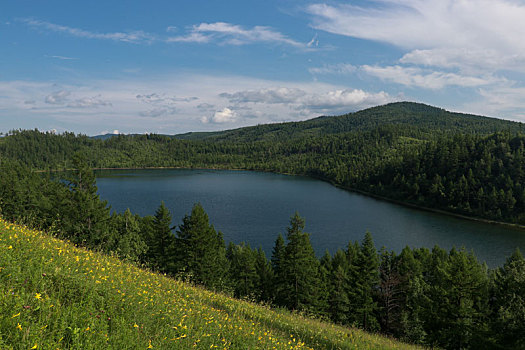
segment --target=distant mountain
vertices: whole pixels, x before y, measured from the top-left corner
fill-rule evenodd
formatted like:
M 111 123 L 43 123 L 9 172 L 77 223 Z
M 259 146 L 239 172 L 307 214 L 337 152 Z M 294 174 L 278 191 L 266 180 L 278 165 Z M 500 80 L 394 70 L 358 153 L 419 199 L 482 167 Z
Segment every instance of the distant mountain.
M 119 134 L 107 133 L 109 134 L 107 134 L 92 136 L 89 138 L 95 139 L 106 140 L 116 136 L 119 136 Z
M 132 134 L 119 134 L 109 133 L 107 134 L 91 136 L 89 137 L 92 139 L 106 140 L 110 139 L 114 137 L 121 136 L 136 136 L 145 135 L 143 134 L 136 134 L 138 133 Z M 169 137 L 174 137 L 173 135 L 159 134 L 158 135 Z

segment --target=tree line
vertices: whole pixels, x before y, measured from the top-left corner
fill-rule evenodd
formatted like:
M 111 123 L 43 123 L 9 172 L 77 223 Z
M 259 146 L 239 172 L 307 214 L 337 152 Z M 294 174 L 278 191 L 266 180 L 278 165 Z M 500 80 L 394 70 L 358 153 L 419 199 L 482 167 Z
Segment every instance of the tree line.
M 376 248 L 368 231 L 361 242 L 349 242 L 348 246 L 331 254 L 327 252 L 318 260 L 304 229 L 305 221 L 296 213 L 292 216 L 285 235 L 278 235 L 270 258 L 260 248 L 255 249 L 246 244 L 225 243 L 220 232 L 215 230 L 203 208 L 199 203 L 175 227 L 169 209 L 162 202 L 153 216 L 134 215 L 128 210 L 123 213 L 111 213 L 108 203 L 98 198 L 95 177 L 84 155 L 76 154 L 73 158 L 75 171 L 61 179 L 31 172 L 26 166 L 15 161 L 3 160 L 0 166 L 0 213 L 5 218 L 41 228 L 75 244 L 102 251 L 181 279 L 238 297 L 289 309 L 342 324 L 391 335 L 409 342 L 453 349 L 477 348 L 518 349 L 525 347 L 525 260 L 518 250 L 501 267 L 491 270 L 477 260 L 473 253 L 457 248 L 448 252 L 436 246 L 432 249 L 407 247 L 399 253 Z
M 89 166 L 93 168 L 146 167 L 201 167 L 246 169 L 312 176 L 349 189 L 353 189 L 412 204 L 475 217 L 525 225 L 525 136 L 519 133 L 501 132 L 490 134 L 478 134 L 459 132 L 430 134 L 422 127 L 406 125 L 380 125 L 369 130 L 309 136 L 303 132 L 301 136 L 248 142 L 222 139 L 188 141 L 162 135 L 119 135 L 106 140 L 91 139 L 85 136 L 66 133 L 58 135 L 36 131 L 16 131 L 0 139 L 0 161 L 16 160 L 34 170 L 75 168 L 73 153 L 78 152 L 86 154 Z

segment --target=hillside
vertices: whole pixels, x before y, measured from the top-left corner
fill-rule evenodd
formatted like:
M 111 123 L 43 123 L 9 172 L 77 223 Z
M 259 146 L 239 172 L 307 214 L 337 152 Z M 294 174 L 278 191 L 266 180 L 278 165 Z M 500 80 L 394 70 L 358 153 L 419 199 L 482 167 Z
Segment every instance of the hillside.
M 319 136 L 359 131 L 369 131 L 379 126 L 394 125 L 405 127 L 415 127 L 423 129 L 429 132 L 460 132 L 480 134 L 486 134 L 501 131 L 517 132 L 522 130 L 521 123 L 474 115 L 449 112 L 443 109 L 419 103 L 407 102 L 397 102 L 339 116 L 323 116 L 306 121 L 281 123 L 261 125 L 217 132 L 193 132 L 175 135 L 176 138 L 186 140 L 231 141 L 235 142 L 274 141 L 292 138 Z
M 61 348 L 84 349 L 208 349 L 212 348 L 231 349 L 405 349 L 417 348 L 387 338 L 306 318 L 284 311 L 274 311 L 265 307 L 207 291 L 136 267 L 107 256 L 79 248 L 43 233 L 0 220 L 0 349 L 50 349 Z
M 210 133 L 191 133 L 176 137 L 161 135 L 120 135 L 104 140 L 68 133 L 56 135 L 37 131 L 14 131 L 0 140 L 0 159 L 19 162 L 33 170 L 72 169 L 74 153 L 84 153 L 91 168 L 129 168 L 162 167 L 236 169 L 267 171 L 315 177 L 351 190 L 355 190 L 419 206 L 447 211 L 467 216 L 525 225 L 525 140 L 520 123 L 478 116 L 454 113 L 422 104 L 403 102 L 376 107 L 337 117 L 322 117 L 302 122 L 271 124 Z

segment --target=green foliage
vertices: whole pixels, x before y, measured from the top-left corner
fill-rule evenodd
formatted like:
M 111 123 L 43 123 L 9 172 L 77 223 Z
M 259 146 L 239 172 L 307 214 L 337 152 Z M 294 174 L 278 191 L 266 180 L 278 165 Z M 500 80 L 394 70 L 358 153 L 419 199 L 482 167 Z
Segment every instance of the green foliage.
M 306 318 L 281 310 L 271 310 L 266 307 L 233 299 L 225 295 L 212 293 L 201 288 L 196 288 L 163 275 L 150 272 L 102 254 L 79 248 L 41 233 L 8 223 L 0 218 L 0 349 L 80 349 L 87 350 L 110 349 L 205 349 L 216 348 L 237 350 L 252 349 L 344 349 L 366 348 L 383 349 L 409 349 L 414 347 L 383 337 Z
M 266 302 L 330 319 L 336 322 L 394 335 L 410 342 L 453 349 L 501 348 L 518 349 L 525 347 L 525 301 L 525 261 L 519 252 L 515 253 L 503 267 L 491 272 L 470 253 L 454 249 L 448 252 L 440 248 L 406 248 L 399 254 L 382 250 L 380 257 L 368 232 L 361 243 L 349 242 L 347 249 L 317 260 L 304 227 L 304 221 L 297 213 L 292 218 L 285 239 L 279 234 L 269 262 L 261 249 L 255 250 L 244 244 L 225 246 L 221 233 L 215 231 L 202 207 L 198 203 L 184 219 L 175 236 L 172 232 L 170 212 L 162 203 L 154 216 L 141 217 L 128 212 L 111 214 L 108 205 L 98 197 L 93 167 L 156 167 L 160 166 L 234 168 L 309 175 L 345 187 L 409 203 L 471 216 L 525 224 L 525 137 L 520 123 L 453 113 L 419 104 L 396 103 L 337 117 L 322 117 L 303 122 L 264 125 L 221 132 L 188 134 L 171 137 L 159 135 L 134 135 L 95 139 L 69 133 L 58 135 L 34 131 L 14 131 L 0 141 L 0 213 L 4 218 L 48 230 L 52 234 L 88 248 L 94 248 L 216 290 L 230 291 L 236 296 Z M 78 305 L 87 305 L 95 311 L 106 305 L 103 296 L 110 296 L 93 284 L 86 284 L 70 271 L 55 280 L 62 290 L 59 302 L 76 304 L 70 314 L 87 315 Z M 84 324 L 67 317 L 54 324 L 53 342 L 60 335 L 63 339 L 62 347 L 104 348 L 104 339 L 86 342 Z M 30 290 L 23 280 L 33 278 L 22 274 L 21 264 L 12 264 L 8 273 L 3 272 L 13 248 L 0 266 L 0 278 L 19 276 L 13 288 L 0 290 L 5 297 L 9 292 Z M 327 337 L 321 338 L 306 330 L 300 336 L 315 347 L 342 348 Z M 271 316 L 258 314 L 257 319 L 280 330 L 297 332 L 297 324 L 275 324 Z M 234 309 L 228 301 L 214 299 L 212 308 Z M 0 346 L 12 343 L 12 333 L 0 331 Z M 34 169 L 68 169 L 69 173 L 35 173 Z M 110 334 L 116 325 L 113 320 L 104 330 Z M 235 337 L 229 348 L 236 348 L 242 341 Z M 0 308 L 13 307 L 11 303 L 2 303 Z
M 151 227 L 149 242 L 150 249 L 149 250 L 149 263 L 161 271 L 166 272 L 174 269 L 173 261 L 175 250 L 175 237 L 171 230 L 171 223 L 172 221 L 171 214 L 163 201 L 155 213 Z
M 293 310 L 307 310 L 314 311 L 318 305 L 319 287 L 319 264 L 309 239 L 309 234 L 303 232 L 304 226 L 304 221 L 297 212 L 290 220 L 290 227 L 287 228 L 287 243 L 284 250 L 283 258 L 281 262 L 279 271 L 280 277 L 280 286 L 279 290 L 280 294 L 277 299 L 283 302 L 283 305 Z
M 495 275 L 493 289 L 494 301 L 492 317 L 497 343 L 501 349 L 521 349 L 525 347 L 525 260 L 518 249 L 515 253 L 510 257 L 502 267 L 496 270 Z
M 374 290 L 379 280 L 378 268 L 379 266 L 379 258 L 371 234 L 367 231 L 363 240 L 361 246 L 354 264 L 354 269 L 351 278 L 351 284 L 354 286 L 349 291 L 350 312 L 349 317 L 349 321 L 366 329 L 376 330 L 380 327 L 375 315 L 378 307 L 377 302 L 374 297 Z
M 200 204 L 195 204 L 191 211 L 191 215 L 186 215 L 177 232 L 176 249 L 177 263 L 180 271 L 187 275 L 193 282 L 206 285 L 211 288 L 219 288 L 223 282 L 228 267 L 225 255 L 225 248 L 222 234 L 216 232 L 214 228 L 209 222 L 208 216 Z
M 230 242 L 226 254 L 229 261 L 229 276 L 234 288 L 234 297 L 255 297 L 256 289 L 259 276 L 256 269 L 256 261 L 257 257 L 256 252 L 252 250 L 250 246 L 245 244 L 235 245 Z

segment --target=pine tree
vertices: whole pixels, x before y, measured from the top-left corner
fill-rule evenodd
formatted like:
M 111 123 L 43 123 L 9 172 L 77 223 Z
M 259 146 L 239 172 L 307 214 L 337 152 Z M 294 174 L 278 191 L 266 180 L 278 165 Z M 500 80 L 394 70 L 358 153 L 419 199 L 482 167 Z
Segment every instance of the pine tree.
M 125 214 L 114 215 L 113 220 L 115 227 L 116 234 L 115 241 L 110 249 L 113 251 L 121 258 L 130 261 L 137 262 L 144 259 L 148 248 L 144 238 L 141 235 L 141 230 L 139 222 L 141 218 L 133 215 L 128 208 L 124 213 Z
M 399 328 L 400 318 L 401 304 L 403 300 L 401 295 L 402 293 L 402 281 L 400 273 L 398 272 L 397 259 L 395 252 L 388 252 L 383 247 L 381 254 L 381 262 L 379 268 L 380 281 L 378 290 L 379 296 L 380 319 L 381 329 L 383 333 L 390 334 L 394 333 Z
M 255 289 L 258 293 L 257 297 L 259 301 L 267 302 L 271 301 L 273 293 L 272 285 L 273 277 L 273 272 L 272 267 L 265 254 L 265 253 L 260 246 L 256 251 L 255 271 L 256 269 L 257 279 Z
M 283 264 L 285 253 L 285 242 L 282 234 L 279 234 L 275 242 L 272 252 L 271 260 L 271 264 L 273 272 L 272 287 L 272 298 L 275 304 L 280 306 L 284 306 L 284 302 L 281 298 L 283 294 L 282 289 L 285 283 L 285 278 L 283 268 Z
M 230 242 L 226 254 L 229 261 L 229 270 L 230 280 L 233 284 L 234 294 L 235 297 L 253 297 L 256 291 L 255 286 L 256 286 L 258 277 L 256 269 L 256 257 L 255 253 L 250 246 L 243 243 L 236 245 Z
M 354 323 L 368 330 L 376 330 L 380 327 L 376 317 L 376 313 L 378 308 L 376 298 L 374 292 L 379 281 L 379 272 L 378 274 L 379 260 L 378 255 L 370 233 L 367 231 L 363 240 L 357 257 L 355 275 L 352 282 L 356 284 L 350 291 L 349 295 L 350 303 L 350 307 L 349 320 Z
M 282 287 L 282 299 L 287 307 L 293 310 L 316 310 L 318 301 L 319 271 L 319 263 L 315 255 L 309 239 L 309 234 L 303 232 L 304 226 L 304 221 L 296 211 L 290 222 L 290 226 L 287 230 L 287 243 L 282 264 L 282 268 L 284 279 Z
M 216 289 L 220 289 L 225 282 L 225 275 L 228 270 L 228 262 L 225 255 L 225 248 L 221 232 L 217 233 L 212 225 L 210 225 L 208 216 L 201 205 L 198 203 L 193 206 L 190 216 L 185 216 L 177 232 L 176 249 L 178 257 L 178 270 L 187 275 L 191 281 Z
M 520 251 L 517 249 L 507 260 L 505 264 L 496 271 L 494 280 L 493 291 L 493 297 L 494 301 L 492 309 L 493 330 L 496 336 L 497 343 L 501 348 L 512 349 L 521 349 L 525 348 L 525 260 Z
M 149 251 L 150 260 L 153 266 L 155 266 L 159 271 L 166 272 L 173 272 L 173 259 L 175 258 L 173 255 L 173 250 L 175 242 L 175 237 L 171 230 L 171 223 L 172 221 L 171 214 L 163 202 L 161 204 L 155 213 L 152 225 L 151 240 L 151 245 Z
M 80 153 L 76 153 L 73 157 L 73 165 L 75 169 L 69 180 L 69 187 L 71 191 L 71 196 L 62 204 L 63 211 L 67 214 L 63 216 L 64 228 L 68 233 L 68 237 L 74 242 L 92 247 L 101 247 L 106 241 L 108 231 L 106 227 L 110 218 L 110 209 L 107 205 L 107 201 L 101 201 L 97 193 L 97 189 L 95 176 L 92 170 L 88 165 L 86 157 Z

